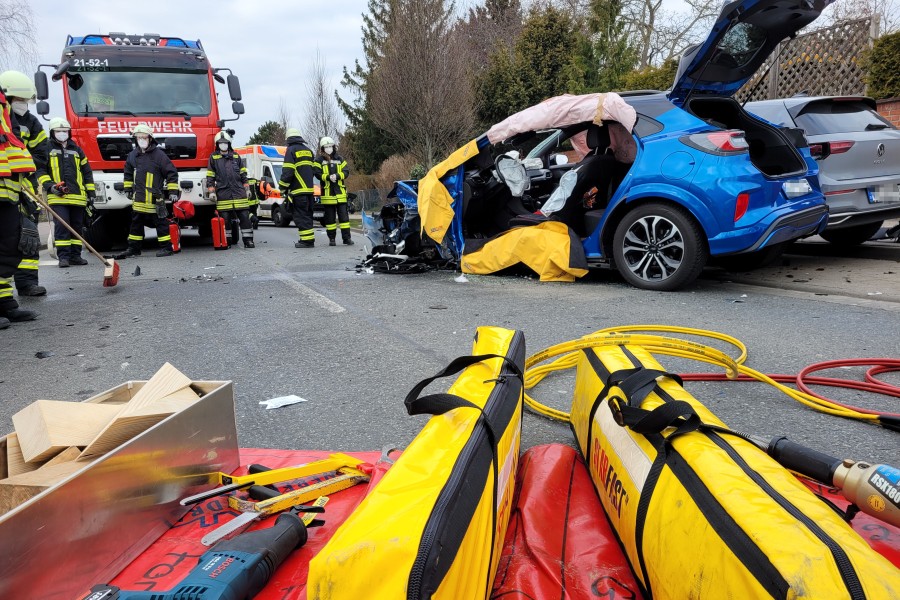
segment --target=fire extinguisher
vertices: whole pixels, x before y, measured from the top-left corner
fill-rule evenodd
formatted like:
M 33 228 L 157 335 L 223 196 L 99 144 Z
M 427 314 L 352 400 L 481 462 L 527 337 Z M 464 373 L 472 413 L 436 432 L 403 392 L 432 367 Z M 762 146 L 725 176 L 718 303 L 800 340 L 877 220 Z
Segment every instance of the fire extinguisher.
M 180 245 L 180 226 L 177 221 L 171 220 L 169 224 L 170 243 L 171 243 L 173 252 L 178 254 L 181 250 Z

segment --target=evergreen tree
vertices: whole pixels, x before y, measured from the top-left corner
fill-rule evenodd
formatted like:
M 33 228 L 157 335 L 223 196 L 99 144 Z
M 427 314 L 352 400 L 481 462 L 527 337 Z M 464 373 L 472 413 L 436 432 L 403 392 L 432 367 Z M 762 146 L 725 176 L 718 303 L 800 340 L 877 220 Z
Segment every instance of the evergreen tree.
M 637 52 L 632 46 L 626 33 L 622 16 L 623 0 L 591 0 L 587 22 L 588 30 L 588 38 L 582 44 L 587 64 L 585 70 L 585 86 L 590 91 L 611 91 L 624 89 L 624 76 L 631 72 L 637 62 Z
M 285 130 L 282 125 L 274 121 L 265 121 L 249 139 L 247 143 L 249 145 L 259 144 L 274 145 L 283 145 L 285 142 Z
M 389 28 L 397 0 L 368 0 L 368 13 L 363 15 L 362 37 L 364 58 L 364 65 L 358 59 L 351 70 L 344 66 L 341 84 L 351 95 L 351 99 L 347 102 L 336 91 L 335 95 L 339 106 L 346 116 L 348 124 L 342 140 L 342 151 L 353 163 L 355 167 L 368 174 L 374 173 L 385 159 L 399 150 L 399 144 L 385 131 L 375 125 L 371 118 L 368 90 L 369 78 L 378 65 L 383 55 Z

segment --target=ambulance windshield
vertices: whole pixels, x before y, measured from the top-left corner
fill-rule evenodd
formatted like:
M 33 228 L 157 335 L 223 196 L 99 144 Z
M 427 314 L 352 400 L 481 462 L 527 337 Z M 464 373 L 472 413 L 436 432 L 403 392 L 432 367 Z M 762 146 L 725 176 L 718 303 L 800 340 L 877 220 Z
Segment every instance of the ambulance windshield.
M 86 68 L 70 70 L 67 78 L 70 103 L 73 111 L 80 116 L 109 115 L 170 115 L 209 116 L 211 111 L 211 92 L 207 71 L 189 71 L 181 69 L 161 70 L 90 70 Z

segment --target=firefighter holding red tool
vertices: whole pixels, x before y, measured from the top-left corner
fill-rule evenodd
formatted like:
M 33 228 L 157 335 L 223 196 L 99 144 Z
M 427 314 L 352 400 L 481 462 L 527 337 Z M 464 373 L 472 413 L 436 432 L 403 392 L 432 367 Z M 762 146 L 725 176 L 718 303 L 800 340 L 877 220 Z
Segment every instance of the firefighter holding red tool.
M 128 240 L 128 250 L 115 258 L 119 259 L 140 255 L 145 225 L 156 228 L 159 246 L 156 256 L 160 257 L 171 256 L 173 252 L 167 217 L 166 200 L 173 204 L 179 200 L 178 181 L 178 173 L 172 162 L 154 140 L 152 127 L 139 123 L 132 132 L 136 146 L 126 158 L 124 173 L 124 186 L 126 195 L 132 202 L 132 220 Z
M 220 215 L 224 217 L 228 225 L 238 220 L 240 227 L 240 234 L 245 248 L 254 248 L 253 229 L 250 218 L 249 182 L 246 168 L 241 157 L 233 150 L 231 137 L 227 131 L 221 131 L 215 135 L 216 148 L 210 156 L 206 175 L 208 192 L 216 195 L 216 208 Z M 231 245 L 237 245 L 237 236 L 235 231 L 229 227 L 232 232 Z
M 81 231 L 83 227 L 88 203 L 93 203 L 95 192 L 92 171 L 84 151 L 70 140 L 71 126 L 65 118 L 55 117 L 49 122 L 50 138 L 47 164 L 38 164 L 38 181 L 47 195 L 48 202 L 59 217 L 77 231 Z M 73 236 L 62 223 L 56 223 L 54 229 L 54 244 L 57 250 L 58 264 L 60 268 L 89 264 L 82 256 L 82 242 Z

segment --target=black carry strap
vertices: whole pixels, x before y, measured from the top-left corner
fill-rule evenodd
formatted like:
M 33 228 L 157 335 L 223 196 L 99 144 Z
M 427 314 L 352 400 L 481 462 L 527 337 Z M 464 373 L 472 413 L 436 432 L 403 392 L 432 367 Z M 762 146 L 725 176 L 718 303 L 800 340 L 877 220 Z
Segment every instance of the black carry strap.
M 614 372 L 607 378 L 605 385 L 606 390 L 613 386 L 619 387 L 624 398 L 614 395 L 608 400 L 614 419 L 620 426 L 627 427 L 636 433 L 644 435 L 660 433 L 671 426 L 676 429 L 665 439 L 670 440 L 679 435 L 700 429 L 702 423 L 700 417 L 688 402 L 677 400 L 664 403 L 652 410 L 640 408 L 640 404 L 656 387 L 658 377 L 670 377 L 680 385 L 684 385 L 682 379 L 676 374 L 660 370 L 638 367 Z

